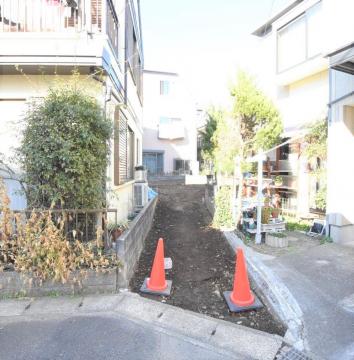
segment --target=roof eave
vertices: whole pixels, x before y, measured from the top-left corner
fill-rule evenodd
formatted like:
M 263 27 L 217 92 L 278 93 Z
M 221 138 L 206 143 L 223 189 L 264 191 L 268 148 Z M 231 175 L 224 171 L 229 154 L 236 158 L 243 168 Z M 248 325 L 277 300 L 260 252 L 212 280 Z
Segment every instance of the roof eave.
M 264 36 L 271 31 L 272 27 L 272 24 L 277 20 L 295 7 L 299 4 L 305 0 L 295 0 L 288 5 L 286 6 L 275 15 L 272 17 L 265 23 L 257 29 L 251 33 L 251 34 L 259 37 L 263 37 Z

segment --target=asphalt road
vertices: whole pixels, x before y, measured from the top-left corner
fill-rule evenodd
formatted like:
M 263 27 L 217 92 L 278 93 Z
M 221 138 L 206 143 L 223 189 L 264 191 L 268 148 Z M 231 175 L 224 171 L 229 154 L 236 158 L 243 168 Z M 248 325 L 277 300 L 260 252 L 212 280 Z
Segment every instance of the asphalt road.
M 114 295 L 85 296 L 12 300 L 0 300 L 0 360 L 86 359 L 163 360 L 242 359 L 273 360 L 282 344 L 283 338 L 177 308 L 166 304 L 150 300 L 128 292 Z
M 134 360 L 141 359 L 147 360 L 158 359 L 192 359 L 199 360 L 213 359 L 217 360 L 225 359 L 224 355 L 219 354 L 210 349 L 206 349 L 194 343 L 167 333 L 152 329 L 118 316 L 75 316 L 53 319 L 48 318 L 40 321 L 23 321 L 10 324 L 0 330 L 0 359 L 5 360 L 23 360 L 84 359 L 118 359 Z

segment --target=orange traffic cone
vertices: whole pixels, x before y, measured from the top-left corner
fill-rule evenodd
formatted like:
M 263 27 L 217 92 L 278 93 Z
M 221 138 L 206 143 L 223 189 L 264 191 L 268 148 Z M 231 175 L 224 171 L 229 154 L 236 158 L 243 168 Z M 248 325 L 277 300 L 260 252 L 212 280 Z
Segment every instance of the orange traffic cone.
M 237 248 L 237 257 L 236 261 L 233 291 L 231 293 L 230 291 L 224 292 L 224 296 L 226 300 L 229 307 L 230 311 L 237 312 L 247 310 L 263 307 L 259 300 L 251 291 L 249 283 L 244 255 L 242 248 Z
M 163 295 L 170 295 L 172 282 L 165 279 L 164 253 L 164 247 L 162 238 L 158 239 L 158 243 L 155 255 L 151 272 L 150 278 L 146 278 L 140 290 L 141 291 L 147 293 Z

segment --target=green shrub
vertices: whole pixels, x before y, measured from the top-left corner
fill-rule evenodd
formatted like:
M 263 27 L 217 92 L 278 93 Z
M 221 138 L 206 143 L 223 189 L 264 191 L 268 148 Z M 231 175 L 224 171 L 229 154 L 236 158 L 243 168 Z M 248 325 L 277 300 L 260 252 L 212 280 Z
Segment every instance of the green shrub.
M 63 283 L 70 281 L 79 283 L 89 269 L 96 271 L 105 271 L 110 268 L 115 268 L 120 265 L 115 253 L 109 254 L 104 253 L 102 241 L 102 230 L 97 229 L 97 238 L 94 242 L 83 243 L 76 240 L 68 242 L 65 236 L 63 216 L 58 222 L 54 222 L 50 211 L 32 212 L 29 218 L 19 214 L 14 214 L 9 207 L 10 203 L 3 183 L 0 181 L 0 262 L 0 271 L 13 269 L 28 277 L 30 281 L 35 280 L 41 283 L 46 280 L 53 280 Z M 71 277 L 75 274 L 75 278 Z
M 299 221 L 287 221 L 286 224 L 286 229 L 289 231 L 293 231 L 297 230 L 300 231 L 304 231 L 306 232 L 310 230 L 310 225 L 303 223 L 302 223 Z
M 327 188 L 326 186 L 322 186 L 317 192 L 315 198 L 315 204 L 318 210 L 319 209 L 325 211 L 326 209 L 327 190 Z
M 229 228 L 233 226 L 232 209 L 232 205 L 231 198 L 232 192 L 229 186 L 224 186 L 220 188 L 215 197 L 215 211 L 213 221 L 213 227 L 220 228 L 225 227 Z
M 320 240 L 320 244 L 322 245 L 328 243 L 333 243 L 333 239 L 331 237 L 327 236 L 322 236 Z
M 19 150 L 20 158 L 25 174 L 25 179 L 28 189 L 28 207 L 41 207 L 48 208 L 53 205 L 57 208 L 101 208 L 105 202 L 105 182 L 109 151 L 108 141 L 112 132 L 111 122 L 105 118 L 102 110 L 95 98 L 91 97 L 75 86 L 68 86 L 64 88 L 51 89 L 42 102 L 33 102 L 25 118 L 25 126 L 22 143 Z
M 269 234 L 269 235 L 279 238 L 285 238 L 287 235 L 282 232 L 272 232 L 270 233 Z

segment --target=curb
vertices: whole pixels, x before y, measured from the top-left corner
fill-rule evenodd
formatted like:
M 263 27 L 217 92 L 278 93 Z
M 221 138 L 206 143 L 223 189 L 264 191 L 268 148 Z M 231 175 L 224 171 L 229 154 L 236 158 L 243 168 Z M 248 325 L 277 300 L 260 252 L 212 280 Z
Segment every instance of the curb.
M 165 333 L 203 348 L 208 349 L 221 355 L 226 359 L 273 360 L 282 347 L 283 341 L 282 337 L 227 322 L 156 301 L 144 298 L 137 294 L 125 292 L 119 294 L 98 296 L 48 298 L 0 301 L 0 324 L 4 325 L 15 322 L 28 321 L 32 319 L 41 320 L 52 318 L 71 316 L 97 315 L 99 313 L 103 316 L 125 318 L 139 325 L 158 332 Z
M 233 231 L 226 231 L 222 233 L 233 250 L 239 247 L 243 248 L 246 255 L 247 263 L 249 272 L 256 285 L 262 292 L 273 311 L 288 328 L 284 338 L 285 341 L 291 344 L 298 350 L 303 351 L 308 349 L 305 333 L 303 315 L 301 308 L 287 287 L 272 270 L 267 267 L 262 260 L 260 255 L 242 242 Z

